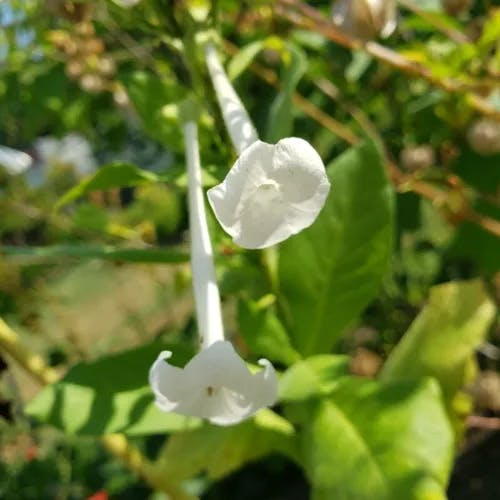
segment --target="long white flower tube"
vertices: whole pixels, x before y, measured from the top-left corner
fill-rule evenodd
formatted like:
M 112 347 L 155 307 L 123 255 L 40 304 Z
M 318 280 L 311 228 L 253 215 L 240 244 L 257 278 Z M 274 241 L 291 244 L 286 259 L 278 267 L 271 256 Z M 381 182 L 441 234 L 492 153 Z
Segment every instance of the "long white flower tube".
M 150 369 L 149 379 L 154 393 L 157 406 L 163 411 L 204 418 L 217 425 L 230 425 L 235 424 L 251 416 L 259 409 L 274 404 L 277 397 L 277 378 L 274 369 L 269 361 L 260 359 L 259 363 L 264 369 L 256 374 L 251 373 L 243 360 L 238 356 L 230 342 L 224 340 L 219 292 L 216 282 L 212 251 L 204 206 L 196 125 L 192 122 L 187 122 L 184 126 L 184 132 L 188 170 L 188 186 L 191 239 L 191 257 L 193 281 L 198 327 L 201 338 L 201 351 L 189 361 L 184 368 L 175 367 L 167 362 L 172 353 L 167 350 L 161 353 Z
M 206 45 L 205 51 L 206 63 L 227 130 L 235 148 L 239 155 L 249 146 L 259 140 L 257 132 L 244 106 L 229 80 L 221 63 L 218 57 L 216 49 L 212 43 Z
M 283 241 L 309 226 L 315 221 L 327 198 L 330 186 L 323 162 L 315 150 L 307 141 L 297 138 L 286 138 L 273 145 L 260 141 L 256 131 L 242 103 L 231 84 L 220 62 L 215 47 L 209 43 L 206 47 L 206 62 L 229 135 L 240 156 L 222 183 L 209 190 L 207 195 L 212 208 L 220 224 L 239 246 L 250 249 L 259 249 L 268 247 Z
M 184 126 L 184 132 L 186 148 L 186 157 L 188 174 L 189 216 L 191 243 L 191 256 L 192 276 L 199 333 L 201 337 L 201 345 L 205 348 L 217 341 L 224 340 L 219 291 L 217 286 L 213 258 L 213 252 L 207 223 L 202 186 L 200 161 L 198 147 L 197 128 L 195 122 L 187 122 Z

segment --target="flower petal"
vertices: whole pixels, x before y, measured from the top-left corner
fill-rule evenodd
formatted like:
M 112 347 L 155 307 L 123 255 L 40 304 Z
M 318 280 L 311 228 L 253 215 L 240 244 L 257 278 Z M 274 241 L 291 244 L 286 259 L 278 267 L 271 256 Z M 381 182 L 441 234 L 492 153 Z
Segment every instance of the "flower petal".
M 165 362 L 171 353 L 162 353 L 152 367 L 150 373 L 150 382 L 155 393 L 157 406 L 164 411 L 172 411 L 180 414 L 204 418 L 219 425 L 229 425 L 237 423 L 249 417 L 259 409 L 274 403 L 277 397 L 277 378 L 272 366 L 266 359 L 259 362 L 265 368 L 259 373 L 252 375 L 243 360 L 239 357 L 230 343 L 225 341 L 219 341 L 198 353 L 183 369 L 172 367 Z
M 152 366 L 149 373 L 149 382 L 154 392 L 156 403 L 161 410 L 166 411 L 171 411 L 177 406 L 184 393 L 183 381 L 184 383 L 183 370 L 167 363 L 166 360 L 170 358 L 172 354 L 170 351 L 162 351 Z
M 273 145 L 258 141 L 244 151 L 222 183 L 208 191 L 208 198 L 216 216 L 222 226 L 239 246 L 252 249 L 264 248 L 280 242 L 312 224 L 321 210 L 329 193 L 330 186 L 322 160 L 314 149 L 308 142 L 298 138 L 286 138 Z
M 247 200 L 258 187 L 268 179 L 267 172 L 272 168 L 273 146 L 258 140 L 247 148 L 240 156 L 231 169 L 222 183 L 208 190 L 207 195 L 212 208 L 223 228 L 233 237 L 239 233 L 239 222 L 238 217 L 244 207 Z

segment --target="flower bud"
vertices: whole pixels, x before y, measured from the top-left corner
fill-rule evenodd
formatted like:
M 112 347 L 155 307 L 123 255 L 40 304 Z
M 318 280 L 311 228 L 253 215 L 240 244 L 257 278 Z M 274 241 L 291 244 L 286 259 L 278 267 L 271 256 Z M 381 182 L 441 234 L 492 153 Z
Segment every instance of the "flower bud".
M 83 73 L 84 69 L 84 65 L 81 61 L 76 59 L 69 60 L 66 66 L 65 71 L 67 75 L 70 79 L 76 79 L 80 77 Z
M 408 171 L 416 171 L 428 168 L 434 165 L 436 162 L 435 154 L 433 148 L 429 145 L 421 145 L 419 146 L 413 146 L 405 148 L 401 151 L 400 157 L 400 161 L 403 168 Z
M 392 34 L 396 27 L 397 23 L 397 15 L 396 0 L 337 0 L 333 5 L 333 21 L 338 27 L 342 31 L 357 38 L 364 40 L 369 40 L 379 37 L 386 38 Z
M 76 24 L 74 29 L 76 34 L 82 37 L 89 37 L 93 35 L 94 35 L 95 31 L 93 24 L 90 22 L 82 22 L 77 24 Z
M 105 81 L 99 76 L 94 74 L 84 74 L 80 81 L 80 85 L 82 89 L 88 92 L 93 93 L 98 93 L 104 91 L 106 87 Z
M 81 42 L 81 51 L 86 54 L 101 54 L 104 52 L 105 48 L 104 44 L 102 40 L 98 38 L 91 38 Z
M 470 128 L 467 134 L 467 138 L 470 146 L 474 151 L 482 155 L 491 155 L 500 153 L 500 122 L 490 118 L 483 118 L 476 121 Z
M 111 57 L 107 56 L 102 56 L 98 61 L 98 68 L 101 74 L 105 76 L 111 76 L 115 73 L 116 69 L 116 65 L 114 61 Z

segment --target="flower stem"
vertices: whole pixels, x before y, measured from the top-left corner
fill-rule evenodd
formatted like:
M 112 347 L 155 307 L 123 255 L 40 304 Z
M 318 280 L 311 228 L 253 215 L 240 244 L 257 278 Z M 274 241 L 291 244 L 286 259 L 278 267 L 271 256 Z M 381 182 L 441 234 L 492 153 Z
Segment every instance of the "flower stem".
M 259 139 L 255 128 L 243 104 L 229 80 L 220 61 L 213 43 L 208 43 L 205 48 L 206 63 L 219 104 L 221 109 L 225 124 L 236 151 L 240 154 L 249 146 Z
M 46 364 L 42 357 L 29 351 L 20 343 L 18 335 L 0 318 L 0 347 L 8 353 L 13 358 L 42 385 L 50 384 L 58 380 L 59 376 L 58 372 Z
M 187 121 L 183 126 L 185 143 L 188 178 L 189 217 L 191 236 L 191 259 L 192 275 L 198 326 L 202 347 L 206 348 L 215 342 L 224 339 L 220 300 L 216 279 L 212 247 L 206 217 L 202 186 L 200 160 L 199 155 L 197 125 L 192 121 Z

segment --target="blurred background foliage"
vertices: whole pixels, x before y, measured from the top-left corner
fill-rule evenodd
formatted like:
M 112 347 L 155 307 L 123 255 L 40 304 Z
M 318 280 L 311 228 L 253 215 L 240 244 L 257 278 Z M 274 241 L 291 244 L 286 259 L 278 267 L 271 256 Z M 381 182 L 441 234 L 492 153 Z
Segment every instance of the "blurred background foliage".
M 354 34 L 332 25 L 330 1 L 144 0 L 128 10 L 117 0 L 6 0 L 0 4 L 0 201 L 0 315 L 48 365 L 65 378 L 45 389 L 0 349 L 0 497 L 10 499 L 198 498 L 349 499 L 500 498 L 500 483 L 494 469 L 500 454 L 500 328 L 495 313 L 500 297 L 500 9 L 493 0 L 462 1 L 408 0 L 398 2 L 397 30 L 385 40 L 357 41 Z M 308 230 L 282 244 L 276 254 L 241 251 L 210 218 L 228 335 L 250 362 L 267 356 L 284 372 L 280 384 L 280 405 L 235 428 L 222 429 L 155 412 L 145 375 L 157 352 L 167 344 L 187 360 L 196 343 L 187 249 L 186 181 L 178 105 L 193 91 L 201 102 L 200 136 L 205 186 L 217 184 L 235 159 L 203 63 L 200 43 L 215 30 L 227 70 L 264 140 L 272 142 L 290 134 L 310 140 L 327 164 L 333 192 L 319 220 Z M 122 431 L 164 477 L 164 491 L 133 467 L 113 458 L 94 436 Z M 11 148 L 25 153 L 13 162 Z

